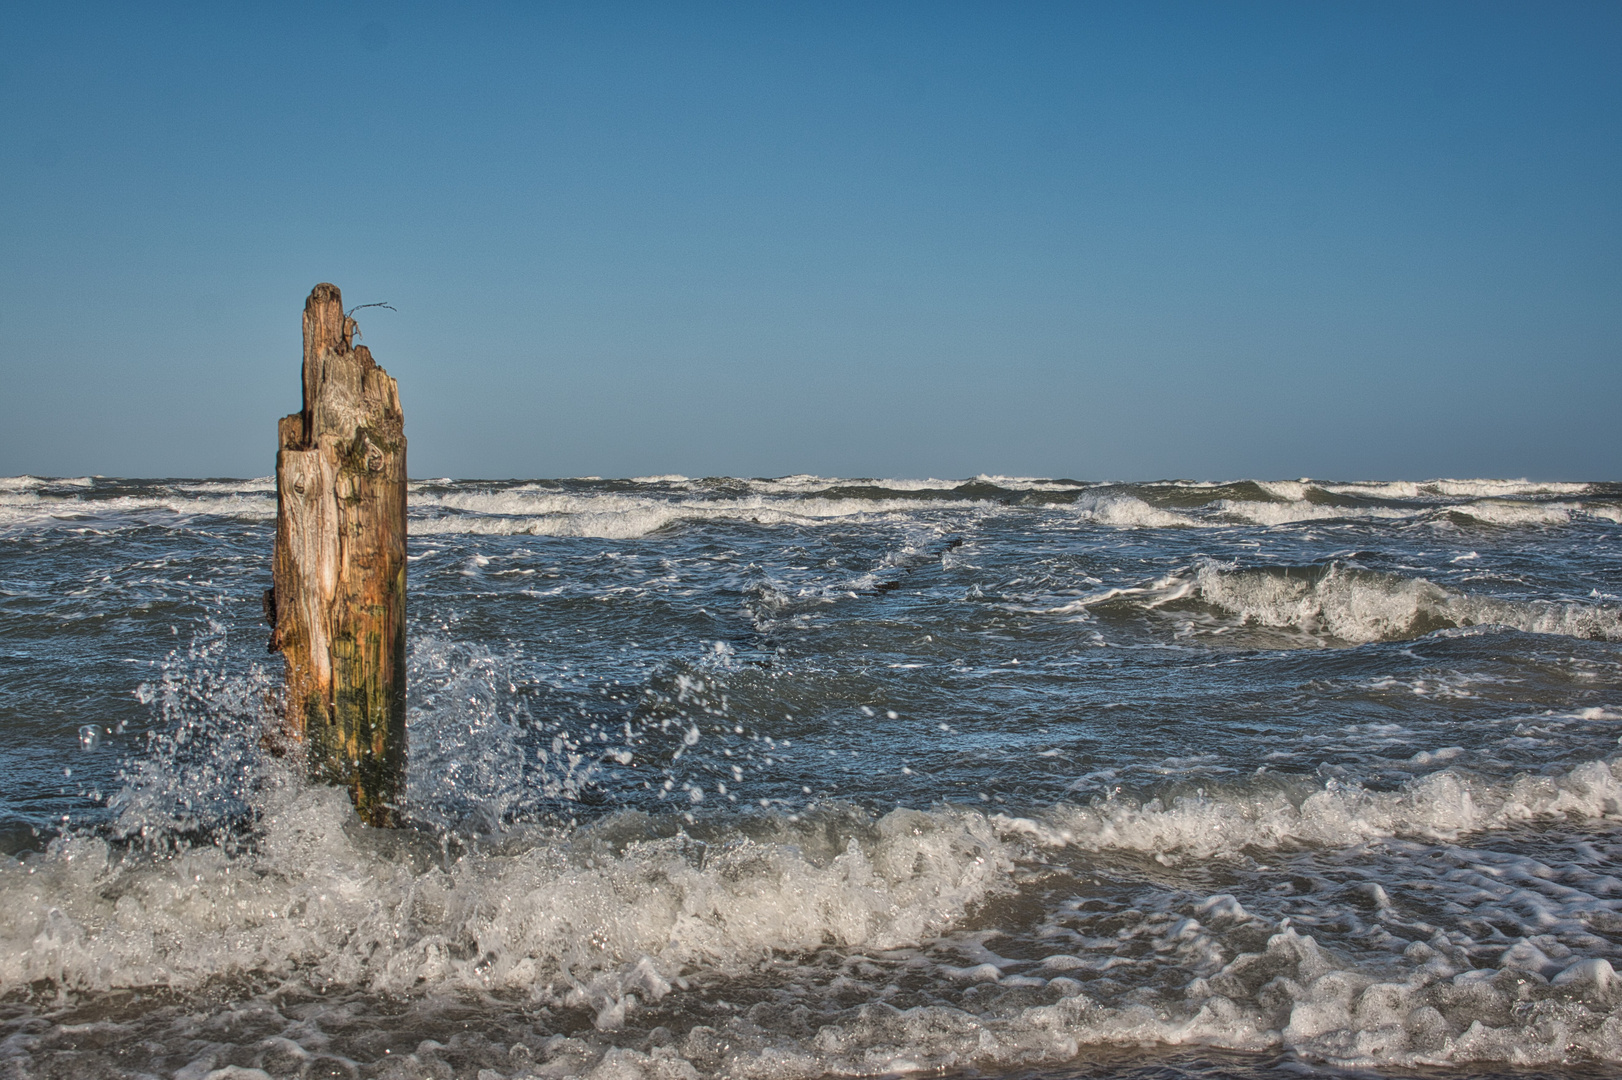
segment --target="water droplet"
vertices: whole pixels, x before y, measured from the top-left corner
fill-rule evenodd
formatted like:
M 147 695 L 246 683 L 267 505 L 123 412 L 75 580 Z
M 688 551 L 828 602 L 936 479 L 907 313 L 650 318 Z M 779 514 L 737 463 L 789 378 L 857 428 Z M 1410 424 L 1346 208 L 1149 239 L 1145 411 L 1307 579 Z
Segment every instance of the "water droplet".
M 96 749 L 100 744 L 102 736 L 100 727 L 95 724 L 85 724 L 78 729 L 79 742 L 83 750 L 88 751 Z

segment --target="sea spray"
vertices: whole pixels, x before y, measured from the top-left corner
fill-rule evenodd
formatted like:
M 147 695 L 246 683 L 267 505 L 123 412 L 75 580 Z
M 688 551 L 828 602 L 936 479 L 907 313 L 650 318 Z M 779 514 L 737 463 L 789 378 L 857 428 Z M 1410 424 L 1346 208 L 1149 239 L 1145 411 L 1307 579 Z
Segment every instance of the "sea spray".
M 1615 1069 L 1622 955 L 1621 656 L 1616 485 L 1457 480 L 1369 483 L 1305 480 L 1127 483 L 985 475 L 962 480 L 650 478 L 416 482 L 412 487 L 409 828 L 372 830 L 260 738 L 276 707 L 260 614 L 272 495 L 266 482 L 18 478 L 0 485 L 0 814 L 0 1068 L 27 1074 L 463 1076 L 793 1077 L 886 1072 L 1179 1069 L 1194 1076 L 1333 1074 L 1334 1068 Z

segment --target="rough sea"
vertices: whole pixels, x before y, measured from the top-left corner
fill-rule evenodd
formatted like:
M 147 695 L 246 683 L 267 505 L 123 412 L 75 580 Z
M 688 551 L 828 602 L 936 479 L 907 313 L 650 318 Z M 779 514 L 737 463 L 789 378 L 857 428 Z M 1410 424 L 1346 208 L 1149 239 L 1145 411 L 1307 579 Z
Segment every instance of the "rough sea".
M 276 503 L 270 480 L 0 479 L 0 1077 L 248 1079 L 278 1077 L 660 1080 L 900 1075 L 1019 1077 L 1622 1076 L 1622 484 L 1480 480 L 1095 483 L 1061 479 L 666 478 L 413 482 L 410 509 L 408 829 L 361 828 L 342 793 L 304 783 L 298 765 L 260 746 L 282 673 L 262 618 Z

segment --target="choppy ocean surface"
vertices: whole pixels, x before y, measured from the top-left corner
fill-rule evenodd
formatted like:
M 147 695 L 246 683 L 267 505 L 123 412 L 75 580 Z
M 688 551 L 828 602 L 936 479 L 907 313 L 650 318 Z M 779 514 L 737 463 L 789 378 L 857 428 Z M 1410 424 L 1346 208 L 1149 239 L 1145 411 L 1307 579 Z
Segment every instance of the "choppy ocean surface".
M 909 481 L 794 478 L 414 482 L 410 498 L 410 830 L 361 829 L 341 794 L 305 784 L 257 738 L 281 675 L 261 618 L 276 507 L 270 480 L 0 479 L 0 1077 L 587 1077 L 616 1080 L 940 1073 L 962 1076 L 1622 1075 L 1622 483 L 1486 481 L 1103 484 L 1003 477 Z

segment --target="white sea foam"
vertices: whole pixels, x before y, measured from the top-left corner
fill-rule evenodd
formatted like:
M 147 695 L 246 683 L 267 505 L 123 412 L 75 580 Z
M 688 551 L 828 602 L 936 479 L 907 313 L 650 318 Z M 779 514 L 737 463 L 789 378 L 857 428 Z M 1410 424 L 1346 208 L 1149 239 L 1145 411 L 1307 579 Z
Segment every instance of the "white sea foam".
M 1009 834 L 1024 834 L 1046 844 L 1074 846 L 1089 851 L 1130 850 L 1178 860 L 1236 856 L 1248 848 L 1269 850 L 1304 843 L 1335 848 L 1398 835 L 1450 840 L 1464 834 L 1542 818 L 1563 817 L 1622 819 L 1622 781 L 1610 761 L 1589 761 L 1559 776 L 1523 776 L 1510 781 L 1474 779 L 1449 769 L 1422 775 L 1395 792 L 1379 792 L 1332 780 L 1305 797 L 1277 787 L 1249 794 L 1191 795 L 1162 800 L 1109 799 L 1085 807 L 1057 808 L 1043 820 L 997 818 L 997 825 Z
M 175 490 L 208 494 L 249 493 L 274 493 L 276 489 L 276 482 L 274 474 L 250 479 L 189 482 L 182 482 L 174 485 Z
M 1503 625 L 1528 632 L 1615 641 L 1622 640 L 1622 609 L 1603 605 L 1541 600 L 1515 600 L 1457 592 L 1421 578 L 1353 569 L 1337 564 L 1316 572 L 1282 572 L 1267 569 L 1243 570 L 1208 562 L 1200 564 L 1192 580 L 1199 597 L 1249 624 L 1293 629 L 1355 643 L 1402 639 L 1445 627 Z M 1187 593 L 1168 594 L 1167 599 L 1179 598 Z
M 1316 486 L 1310 481 L 1306 480 L 1292 481 L 1256 481 L 1257 486 L 1267 493 L 1282 501 L 1304 501 L 1308 495 Z
M 276 512 L 276 501 L 273 494 L 257 493 L 188 496 L 176 495 L 146 496 L 124 496 L 95 500 L 71 500 L 53 504 L 49 511 L 56 516 L 112 516 L 159 510 L 182 516 L 223 516 L 262 520 L 273 519 Z
M 42 489 L 63 489 L 78 490 L 95 486 L 95 477 L 64 478 L 40 477 L 29 475 L 0 477 L 0 492 L 23 492 L 38 491 Z
M 1584 508 L 1578 503 L 1533 503 L 1497 500 L 1477 500 L 1450 508 L 1452 512 L 1464 515 L 1488 524 L 1508 526 L 1561 525 L 1569 522 L 1574 512 L 1579 512 Z
M 789 481 L 775 480 L 762 481 L 754 480 L 746 482 L 750 488 L 766 492 L 798 490 L 815 490 L 828 487 L 868 487 L 881 490 L 898 491 L 952 490 L 967 481 L 934 478 L 795 478 Z M 806 482 L 814 479 L 814 484 Z
M 817 861 L 792 837 L 704 845 L 683 837 L 613 842 L 636 823 L 615 818 L 568 841 L 539 834 L 529 842 L 423 869 L 378 848 L 382 838 L 357 827 L 343 792 L 285 782 L 270 785 L 260 809 L 261 835 L 253 855 L 233 857 L 210 847 L 167 857 L 119 856 L 102 840 L 85 836 L 57 842 L 48 854 L 0 865 L 0 991 L 43 979 L 71 987 L 190 986 L 232 972 L 290 973 L 309 964 L 326 980 L 402 993 L 431 986 L 518 990 L 544 1000 L 568 999 L 609 1012 L 632 990 L 657 997 L 685 969 L 745 967 L 774 950 L 808 950 L 829 940 L 856 947 L 891 948 L 938 933 L 989 892 L 1007 887 L 1008 855 L 980 815 L 895 811 L 876 822 L 873 836 Z
M 776 478 L 737 479 L 730 481 L 762 494 L 793 494 L 824 490 L 834 487 L 865 487 L 898 492 L 923 491 L 951 491 L 969 484 L 988 485 L 1011 491 L 1070 491 L 1096 485 L 1034 477 L 1018 477 L 993 474 L 980 474 L 964 479 L 889 477 L 835 478 L 807 473 Z
M 1532 501 L 1521 496 L 1585 492 L 1590 484 L 1540 485 L 1514 481 L 1439 481 L 1374 485 L 1322 485 L 1321 490 L 1374 495 L 1409 505 L 1342 506 L 1312 500 L 1312 481 L 1256 481 L 1272 500 L 1222 498 L 1198 507 L 1161 507 L 1119 485 L 1105 485 L 986 474 L 968 479 L 845 479 L 806 475 L 767 479 L 693 479 L 673 474 L 634 478 L 641 490 L 596 490 L 548 482 L 493 485 L 451 481 L 411 482 L 409 530 L 417 534 L 548 535 L 625 539 L 643 536 L 682 521 L 734 520 L 765 524 L 808 524 L 863 516 L 964 510 L 974 513 L 1045 513 L 1118 529 L 1205 527 L 1244 524 L 1279 526 L 1324 521 L 1385 521 L 1471 519 L 1486 525 L 1558 527 L 1578 520 L 1622 522 L 1622 511 L 1612 502 Z M 16 528 L 99 518 L 118 528 L 120 518 L 138 520 L 144 511 L 263 520 L 274 514 L 274 479 L 161 482 L 145 493 L 89 498 L 93 478 L 61 480 L 23 476 L 0 479 L 0 525 Z M 1007 506 L 995 498 L 911 499 L 906 493 L 951 491 L 981 485 L 1012 491 L 1080 493 L 1074 502 L 1047 507 Z M 892 498 L 838 498 L 823 493 L 850 486 L 896 493 Z M 1169 486 L 1191 490 L 1223 487 L 1215 483 L 1175 482 Z
M 1138 586 L 1102 588 L 1059 605 L 1035 609 L 1050 615 L 1084 616 L 1095 607 L 1125 602 L 1147 612 L 1190 601 L 1211 605 L 1243 625 L 1293 630 L 1319 642 L 1364 643 L 1407 639 L 1438 630 L 1479 626 L 1503 626 L 1527 632 L 1622 642 L 1622 608 L 1609 604 L 1508 599 L 1458 592 L 1422 578 L 1350 568 L 1337 563 L 1324 567 L 1270 567 L 1243 569 L 1227 563 L 1204 561 L 1187 571 L 1166 575 Z
M 1058 606 L 1041 609 L 1043 614 L 1064 615 L 1083 615 L 1093 607 L 1119 600 L 1123 600 L 1152 609 L 1193 594 L 1197 584 L 1192 577 L 1170 574 L 1140 586 L 1104 588 L 1084 595 Z
M 273 494 L 258 493 L 189 495 L 177 491 L 149 496 L 118 496 L 96 499 L 42 495 L 36 492 L 0 494 L 0 526 L 20 528 L 75 522 L 115 526 L 122 520 L 139 519 L 155 510 L 177 517 L 220 516 L 251 520 L 274 520 L 277 503 Z
M 1083 494 L 1072 505 L 1071 512 L 1077 517 L 1093 523 L 1122 528 L 1190 527 L 1201 525 L 1200 521 L 1192 516 L 1158 508 L 1134 496 L 1119 494 Z
M 981 474 L 972 478 L 972 482 L 990 484 L 1008 490 L 1033 491 L 1052 491 L 1067 492 L 1089 487 L 1102 486 L 1097 483 L 1088 483 L 1072 481 L 1062 481 L 1046 478 L 1004 476 L 995 474 Z
M 413 500 L 413 508 L 456 511 L 438 516 L 415 516 L 407 523 L 411 533 L 427 535 L 448 533 L 557 535 L 623 539 L 644 536 L 677 523 L 725 520 L 767 524 L 814 524 L 827 521 L 885 516 L 940 508 L 926 500 L 809 498 L 782 500 L 757 496 L 738 499 L 674 499 L 609 493 L 585 495 L 564 492 L 507 490 L 426 495 Z
M 258 843 L 235 857 L 213 848 L 122 856 L 92 836 L 59 841 L 45 854 L 0 864 L 0 991 L 43 981 L 69 987 L 195 986 L 224 975 L 255 972 L 406 995 L 455 989 L 517 993 L 537 1002 L 588 1007 L 609 1031 L 698 971 L 741 974 L 770 956 L 803 955 L 828 945 L 878 956 L 937 940 L 983 900 L 1016 887 L 1014 855 L 1021 844 L 1150 854 L 1168 861 L 1234 858 L 1246 851 L 1348 846 L 1402 835 L 1440 839 L 1551 815 L 1622 818 L 1622 785 L 1609 762 L 1589 762 L 1563 775 L 1490 783 L 1442 770 L 1390 794 L 1327 785 L 1297 804 L 1284 795 L 1226 793 L 1134 805 L 1118 799 L 1085 808 L 1057 808 L 1038 821 L 949 810 L 892 812 L 829 849 L 820 830 L 702 843 L 682 835 L 648 840 L 636 816 L 613 818 L 571 837 L 524 833 L 454 860 L 357 826 L 342 793 L 280 779 L 262 789 Z M 1496 968 L 1478 968 L 1445 933 L 1409 946 L 1399 966 L 1348 964 L 1287 923 L 1275 924 L 1263 948 L 1236 949 L 1229 931 L 1263 924 L 1230 896 L 1214 895 L 1093 938 L 1067 931 L 1072 951 L 1034 963 L 985 954 L 965 968 L 915 957 L 907 966 L 940 979 L 1036 995 L 1036 1002 L 982 1016 L 944 1005 L 896 1009 L 875 1000 L 804 1041 L 788 1039 L 740 1021 L 710 1044 L 701 1028 L 657 1060 L 593 1041 L 576 1046 L 581 1057 L 643 1075 L 656 1060 L 738 1077 L 1065 1063 L 1090 1046 L 1205 1045 L 1252 1051 L 1290 1049 L 1324 1061 L 1368 1065 L 1557 1060 L 1574 1047 L 1603 1061 L 1622 1057 L 1611 1006 L 1622 998 L 1609 960 L 1578 954 L 1535 931 L 1571 911 L 1615 907 L 1598 879 L 1584 891 L 1551 882 L 1522 942 L 1504 950 Z M 1072 975 L 1158 966 L 1182 971 L 1181 986 L 1138 1000 L 1090 995 Z M 1547 867 L 1528 865 L 1525 885 L 1501 869 L 1502 884 L 1460 879 L 1458 895 L 1508 899 L 1551 876 Z M 1532 1011 L 1564 1018 L 1556 1030 L 1509 1011 L 1533 978 Z M 1399 921 L 1383 889 L 1372 885 L 1373 905 Z M 1088 929 L 1079 908 L 1054 925 Z
M 1565 941 L 1608 949 L 1587 925 L 1609 925 L 1622 914 L 1622 885 L 1601 866 L 1586 868 L 1454 847 L 1402 847 L 1401 836 L 1441 842 L 1534 819 L 1622 820 L 1622 786 L 1612 763 L 1595 760 L 1562 775 L 1489 782 L 1445 770 L 1418 779 L 1399 792 L 1375 793 L 1328 783 L 1306 798 L 1230 792 L 1141 804 L 1112 799 L 1089 808 L 1057 809 L 1039 821 L 998 817 L 1005 835 L 1074 851 L 1142 853 L 1171 864 L 1325 848 L 1394 843 L 1407 854 L 1401 865 L 1425 867 L 1424 896 L 1475 912 L 1501 943 L 1438 930 L 1410 916 L 1379 882 L 1365 880 L 1335 919 L 1317 903 L 1325 922 L 1359 926 L 1393 944 L 1371 963 L 1350 960 L 1282 920 L 1257 917 L 1227 893 L 1193 899 L 1158 913 L 1147 903 L 1135 922 L 1078 896 L 1073 913 L 1054 915 L 1037 936 L 1074 951 L 1049 956 L 1035 968 L 998 958 L 984 977 L 1007 987 L 1040 986 L 1047 1001 L 985 1015 L 937 1006 L 900 1010 L 871 1004 L 857 1020 L 825 1028 L 799 1064 L 804 1073 L 1034 1066 L 1072 1061 L 1090 1046 L 1211 1046 L 1243 1051 L 1290 1051 L 1311 1060 L 1366 1067 L 1441 1065 L 1483 1060 L 1527 1064 L 1569 1061 L 1573 1054 L 1611 1063 L 1622 1059 L 1621 987 L 1610 958 L 1574 951 Z M 761 1075 L 756 1049 L 747 1060 L 730 1062 L 732 1074 Z M 1267 931 L 1264 947 L 1236 947 L 1246 931 Z M 1118 988 L 1157 982 L 1164 991 L 1122 994 Z M 1071 977 L 1105 972 L 1109 979 L 1087 984 Z
M 758 478 L 739 480 L 747 488 L 765 493 L 797 493 L 807 491 L 821 490 L 843 483 L 858 482 L 820 476 L 815 474 L 795 474 L 776 478 Z
M 1477 498 L 1498 498 L 1522 496 L 1583 494 L 1591 490 L 1592 485 L 1585 483 L 1559 482 L 1535 482 L 1523 479 L 1438 479 L 1427 481 L 1381 481 L 1319 484 L 1322 489 L 1332 493 L 1394 499 Z
M 1483 624 L 1618 641 L 1619 609 L 1604 578 L 1506 559 L 1543 539 L 1485 531 L 1458 544 L 1426 527 L 1325 544 L 1244 528 L 1193 485 L 1083 491 L 1076 505 L 938 497 L 829 498 L 823 477 L 791 493 L 742 480 L 444 485 L 416 489 L 413 529 L 512 532 L 522 525 L 638 536 L 677 521 L 875 522 L 883 536 L 852 549 L 757 560 L 744 541 L 724 543 L 719 605 L 665 552 L 544 552 L 545 544 L 416 544 L 432 618 L 483 663 L 482 632 L 547 653 L 533 664 L 412 672 L 413 805 L 444 834 L 362 830 L 344 801 L 264 761 L 249 721 L 191 737 L 192 766 L 154 757 L 128 767 L 115 829 L 0 863 L 0 994 L 39 1019 L 1 1018 L 0 1063 L 13 1072 L 87 1071 L 98 1039 L 127 1071 L 188 1077 L 351 1073 L 634 1078 L 791 1077 L 945 1070 L 1060 1072 L 1099 1046 L 1164 1063 L 1167 1046 L 1224 1048 L 1370 1068 L 1622 1060 L 1622 894 L 1614 649 L 1552 639 L 1514 650 Z M 1057 772 L 1092 750 L 1046 734 L 1024 752 L 1024 690 L 938 699 L 1010 737 L 963 751 L 964 770 L 921 785 L 907 766 L 893 796 L 932 808 L 889 812 L 880 728 L 933 723 L 899 700 L 888 719 L 875 689 L 897 669 L 929 667 L 912 685 L 970 686 L 948 631 L 989 629 L 985 671 L 1018 651 L 1027 682 L 1068 713 L 1137 693 L 1091 656 L 1048 659 L 1003 644 L 1000 605 L 959 606 L 955 586 L 910 664 L 890 663 L 879 620 L 905 618 L 903 603 L 832 596 L 905 578 L 929 589 L 938 564 L 1026 605 L 1012 622 L 1077 643 L 1029 608 L 1136 621 L 1156 631 L 1149 656 L 1191 658 L 1243 683 L 1265 667 L 1282 674 L 1280 701 L 1185 697 L 1190 747 L 1135 756 L 1130 726 L 1099 761 Z M 241 499 L 272 508 L 270 481 L 112 485 L 156 501 L 98 500 L 81 485 L 0 488 L 0 518 L 141 525 Z M 529 623 L 530 597 L 624 597 L 647 576 L 676 583 L 710 622 L 682 624 L 650 660 L 619 623 L 596 638 L 567 634 L 556 607 Z M 1474 505 L 1533 527 L 1614 520 L 1604 495 L 1488 493 L 1420 493 L 1397 521 L 1470 522 Z M 659 721 L 668 687 L 676 708 L 730 725 L 708 734 L 671 722 L 674 809 L 654 820 L 625 812 L 566 829 L 553 814 L 603 815 L 602 802 L 657 806 L 654 743 L 619 746 L 619 716 Z M 872 701 L 851 737 L 866 773 L 822 763 L 823 746 L 746 760 L 757 720 L 800 744 L 809 714 Z M 173 550 L 66 589 L 68 616 L 137 580 L 139 594 L 198 598 L 193 586 L 148 580 L 198 569 Z M 1396 641 L 1440 629 L 1443 641 L 1310 659 L 1186 650 L 1189 633 L 1230 633 L 1250 644 Z M 780 628 L 804 610 L 843 606 L 866 621 L 844 661 L 812 662 Z M 559 576 L 491 619 L 445 598 L 459 572 Z M 1227 753 L 1231 718 L 1277 724 L 1281 742 L 1263 772 Z M 215 687 L 198 681 L 173 697 L 252 718 L 271 682 Z M 1044 791 L 1104 764 L 1140 786 L 1091 802 L 1102 768 L 1053 805 L 1014 792 L 1029 777 Z M 456 1058 L 428 1032 L 491 1032 L 516 1015 L 489 1059 Z M 968 770 L 997 770 L 1011 808 L 993 817 L 943 800 L 977 798 Z M 1284 481 L 1228 506 L 1316 507 L 1310 481 Z M 156 1006 L 55 992 L 126 985 L 174 987 Z M 869 805 L 803 807 L 799 778 L 841 792 Z M 82 716 L 60 730 L 78 780 L 97 759 L 73 737 Z M 769 665 L 739 616 L 789 644 Z M 990 515 L 1012 516 L 1011 549 L 972 525 Z M 1221 526 L 1225 534 L 1110 535 L 1107 530 Z M 1061 558 L 1026 540 L 1052 525 L 1066 531 Z M 1329 553 L 1345 561 L 1311 566 L 1245 565 Z M 1290 735 L 1296 685 L 1316 718 Z M 761 811 L 760 794 L 790 794 L 795 810 Z M 1235 754 L 1261 756 L 1256 735 L 1233 735 Z M 144 636 L 173 618 L 162 610 L 128 630 Z M 1357 563 L 1437 567 L 1375 573 Z M 1242 561 L 1190 562 L 1201 549 Z M 927 752 L 952 755 L 956 730 Z M 717 685 L 686 701 L 698 675 Z M 1513 519 L 1525 507 L 1565 517 Z M 1091 595 L 1052 591 L 1081 580 Z
M 1274 526 L 1299 522 L 1341 519 L 1386 520 L 1408 518 L 1424 512 L 1426 508 L 1352 507 L 1317 503 L 1301 500 L 1277 503 L 1246 500 L 1222 499 L 1213 504 L 1212 510 L 1221 517 L 1247 523 Z
M 1622 781 L 1613 762 L 1591 761 L 1556 776 L 1487 780 L 1444 768 L 1387 793 L 1327 782 L 1308 792 L 1233 788 L 1145 803 L 1117 798 L 1020 818 L 947 808 L 894 811 L 853 829 L 767 818 L 705 843 L 683 834 L 655 837 L 639 815 L 617 815 L 571 835 L 522 829 L 450 859 L 433 842 L 359 828 L 342 792 L 304 786 L 269 765 L 256 789 L 257 840 L 234 856 L 215 848 L 122 853 L 90 835 L 57 841 L 47 853 L 0 862 L 0 993 L 39 983 L 85 989 L 159 985 L 183 990 L 242 972 L 410 996 L 461 990 L 590 1009 L 603 1036 L 548 1039 L 544 1059 L 599 1078 L 712 1075 L 773 1077 L 1065 1064 L 1092 1047 L 1203 1046 L 1297 1054 L 1344 1065 L 1387 1066 L 1479 1061 L 1558 1062 L 1574 1051 L 1606 1062 L 1622 1059 L 1615 1009 L 1622 996 L 1610 958 L 1571 950 L 1555 932 L 1583 942 L 1584 919 L 1622 917 L 1622 885 L 1596 867 L 1582 875 L 1521 857 L 1488 864 L 1466 850 L 1434 847 L 1438 865 L 1410 853 L 1407 863 L 1434 874 L 1437 901 L 1469 903 L 1493 924 L 1525 935 L 1492 948 L 1418 925 L 1376 881 L 1341 919 L 1364 918 L 1407 935 L 1371 962 L 1339 954 L 1275 916 L 1254 914 L 1229 894 L 1181 896 L 1170 909 L 1091 914 L 1085 893 L 1046 917 L 1050 955 L 1011 961 L 955 933 L 984 901 L 1020 888 L 1019 855 L 1040 847 L 1069 859 L 1119 851 L 1177 864 L 1353 846 L 1412 838 L 1435 845 L 1536 819 L 1622 820 Z M 645 1052 L 614 1045 L 609 1034 L 691 978 L 769 970 L 796 980 L 793 963 L 831 945 L 853 964 L 829 992 L 866 1000 L 803 1038 L 771 1029 L 769 1018 L 745 1014 Z M 882 985 L 902 972 L 1006 996 L 984 1013 L 947 1005 L 889 1006 Z M 153 821 L 150 803 L 136 799 L 122 825 L 136 832 Z M 320 1050 L 319 1020 L 288 1032 Z M 412 1059 L 434 1074 L 432 1045 Z M 795 1000 L 823 994 L 807 976 Z
M 1461 969 L 1449 963 L 1446 935 L 1410 946 L 1406 965 L 1384 973 L 1355 970 L 1285 921 L 1258 950 L 1229 953 L 1218 929 L 1230 897 L 1209 897 L 1209 927 L 1192 913 L 1134 933 L 1140 948 L 1147 946 L 1196 974 L 1177 990 L 1130 1003 L 1091 996 L 1080 982 L 1065 976 L 1044 980 L 1045 1002 L 986 1016 L 939 1005 L 899 1010 L 877 1002 L 862 1008 L 857 1019 L 824 1028 L 809 1047 L 773 1051 L 740 1024 L 723 1032 L 740 1047 L 724 1069 L 731 1076 L 881 1075 L 886 1073 L 1022 1068 L 1071 1062 L 1097 1047 L 1201 1047 L 1292 1054 L 1345 1066 L 1407 1067 L 1493 1061 L 1522 1065 L 1622 1058 L 1622 1026 L 1613 1009 L 1619 995 L 1608 960 L 1582 959 L 1565 969 L 1574 975 L 1562 988 L 1545 989 L 1512 971 Z

